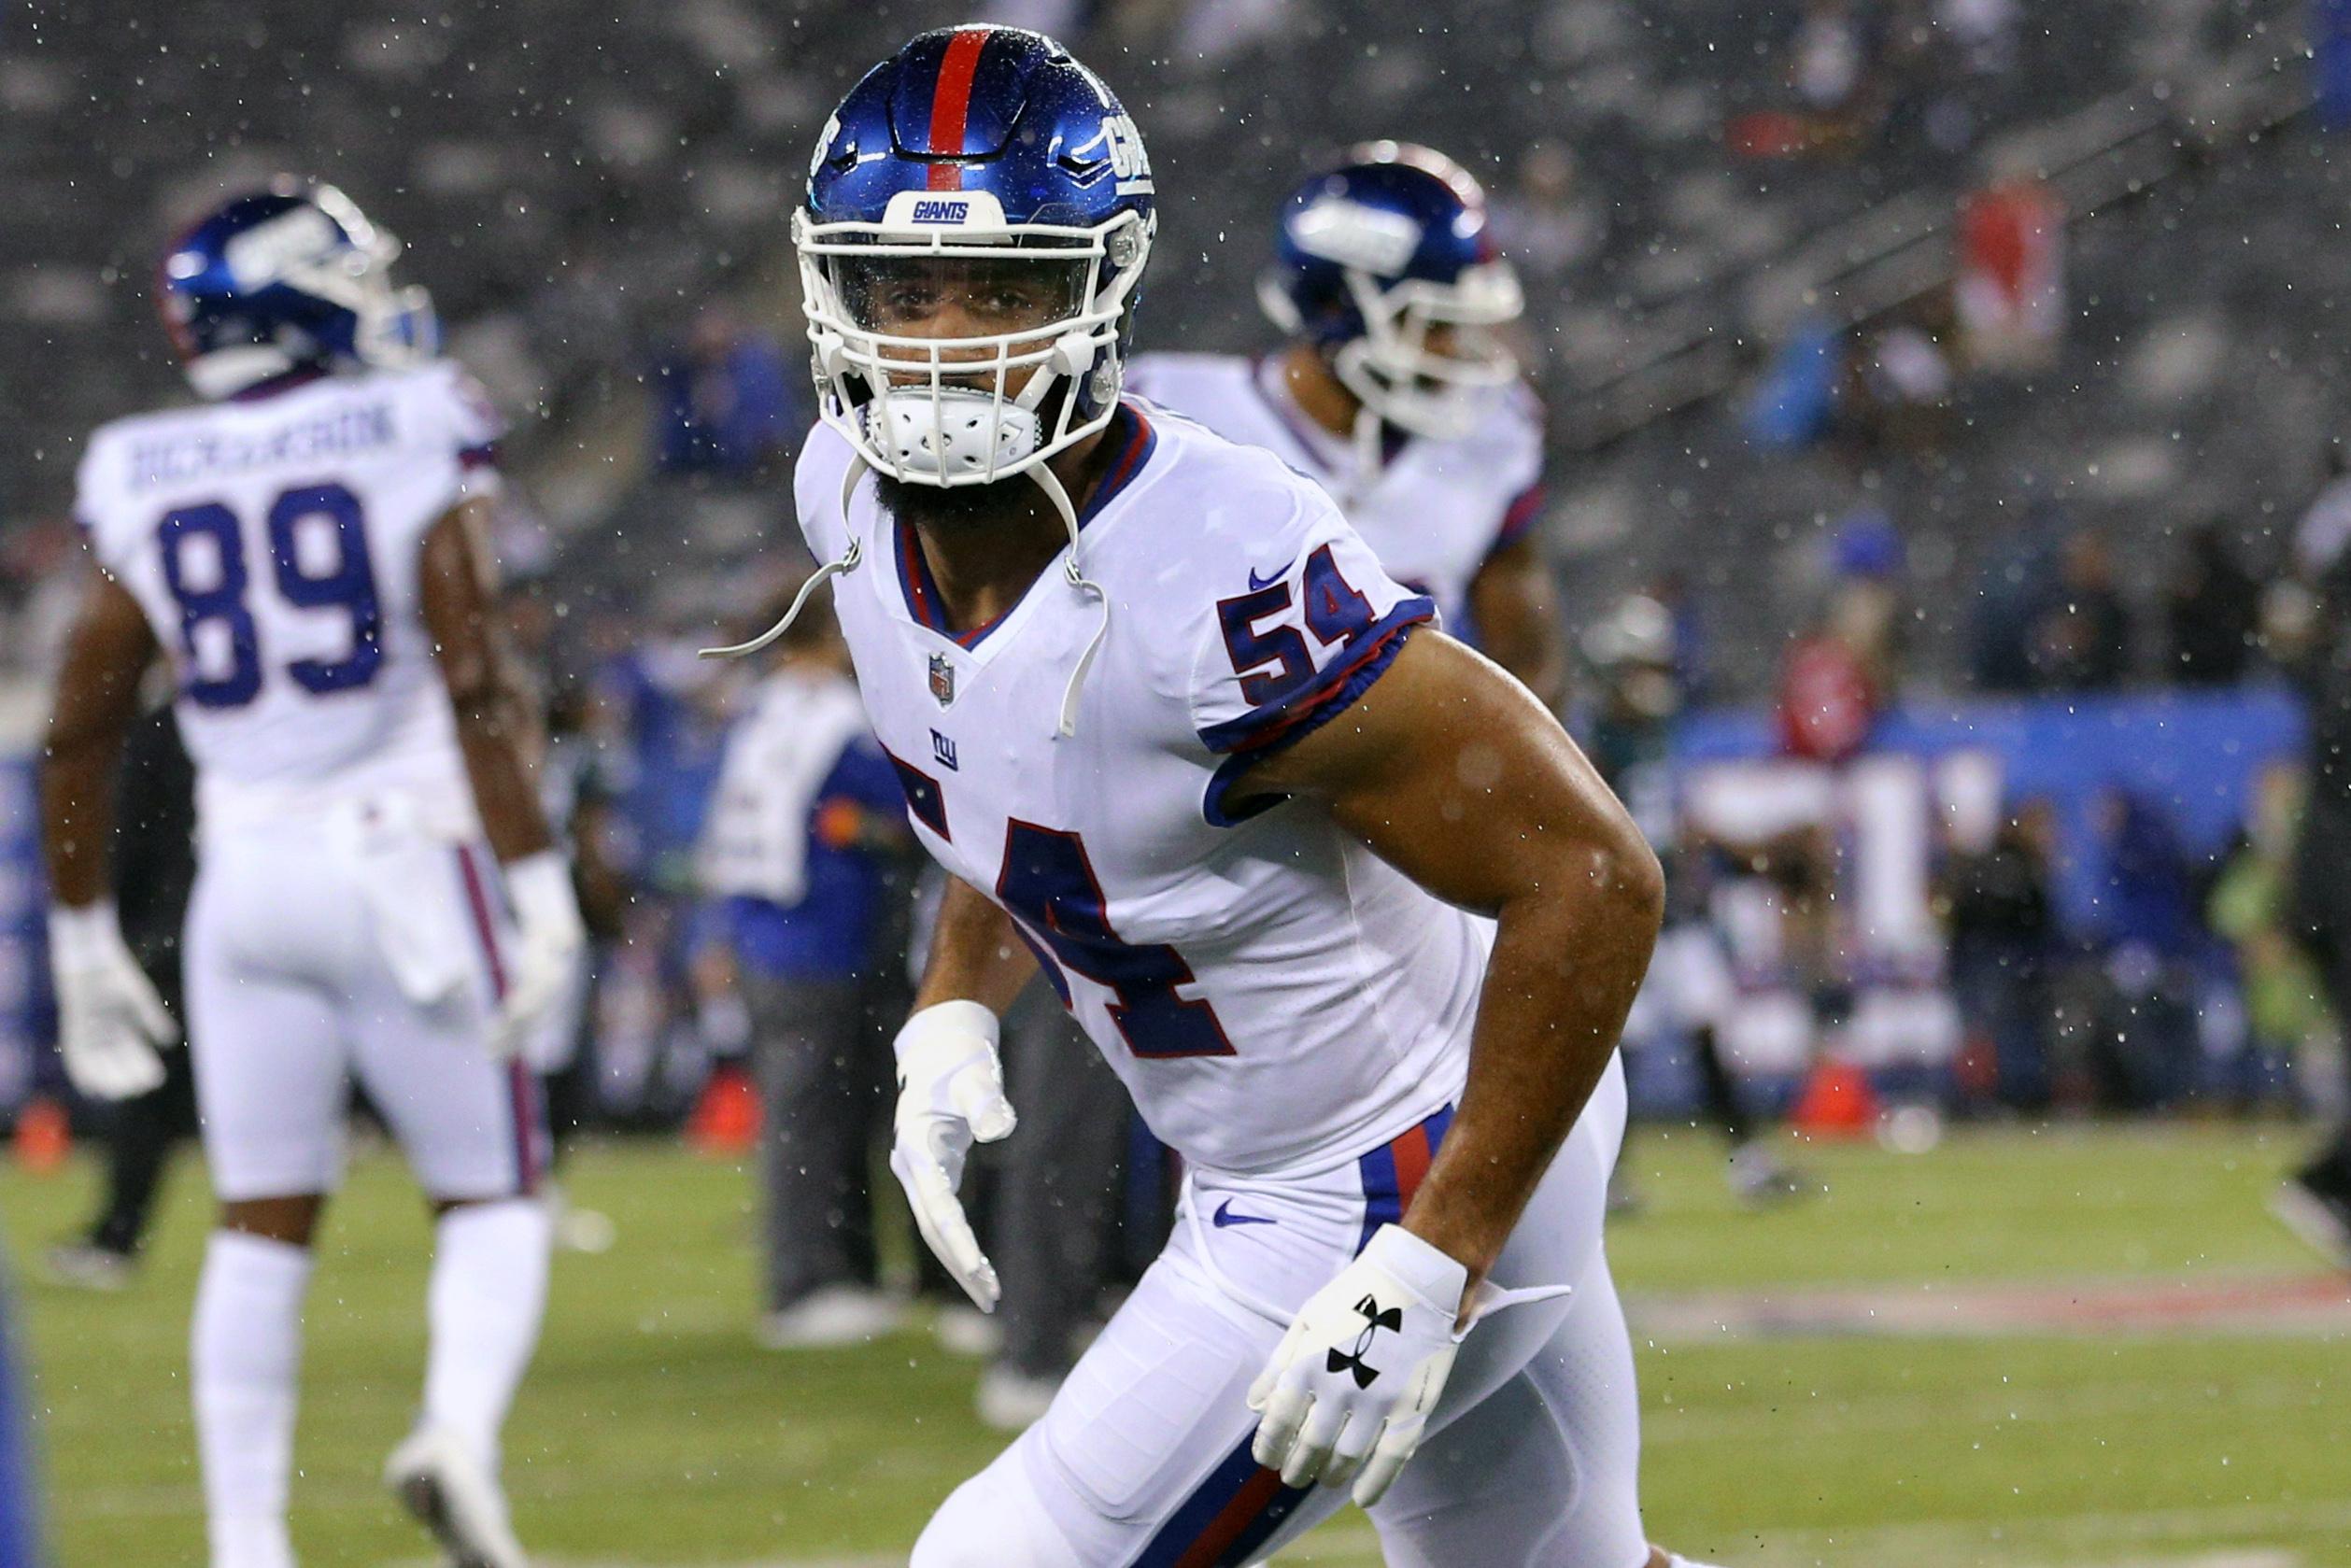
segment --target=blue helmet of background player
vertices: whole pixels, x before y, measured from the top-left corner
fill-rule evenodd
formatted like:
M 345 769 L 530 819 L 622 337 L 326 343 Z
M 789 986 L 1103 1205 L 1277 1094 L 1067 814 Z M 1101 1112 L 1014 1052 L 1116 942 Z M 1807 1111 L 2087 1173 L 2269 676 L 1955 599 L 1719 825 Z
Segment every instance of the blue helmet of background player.
M 793 219 L 823 418 L 844 434 L 871 466 L 904 481 L 938 486 L 982 484 L 1029 471 L 1107 424 L 1116 408 L 1137 294 L 1155 227 L 1152 173 L 1135 125 L 1102 81 L 1050 38 L 1016 28 L 970 26 L 924 33 L 866 75 L 828 121 L 812 161 L 806 203 Z
M 1318 346 L 1343 384 L 1379 418 L 1410 431 L 1444 439 L 1466 433 L 1478 416 L 1478 390 L 1515 380 L 1518 364 L 1496 331 L 1522 316 L 1524 301 L 1515 272 L 1492 244 L 1484 193 L 1466 170 L 1440 153 L 1409 144 L 1381 142 L 1360 146 L 1302 184 L 1283 205 L 1275 264 L 1259 281 L 1260 305 L 1285 333 Z
M 193 388 L 205 398 L 225 398 L 299 368 L 353 364 L 386 367 L 422 361 L 438 350 L 437 322 L 424 289 L 394 287 L 389 270 L 402 248 L 392 234 L 374 225 L 334 187 L 278 180 L 268 191 L 242 195 L 222 205 L 186 231 L 164 256 L 159 274 L 159 307 Z

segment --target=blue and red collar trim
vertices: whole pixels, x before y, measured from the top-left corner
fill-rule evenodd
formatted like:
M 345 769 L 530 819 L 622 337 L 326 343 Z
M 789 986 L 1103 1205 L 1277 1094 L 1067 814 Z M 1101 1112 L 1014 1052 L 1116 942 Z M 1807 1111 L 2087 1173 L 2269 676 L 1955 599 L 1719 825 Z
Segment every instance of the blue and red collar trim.
M 901 518 L 895 522 L 900 584 L 909 615 L 917 623 L 970 649 L 977 646 L 1002 622 L 1002 615 L 968 630 L 956 631 L 949 622 L 944 600 L 930 571 L 915 530 Z M 1156 448 L 1156 433 L 1146 417 L 1131 403 L 1121 403 L 1105 431 L 1105 445 L 1113 453 L 1102 479 L 1078 514 L 1078 526 L 1083 530 L 1144 471 Z

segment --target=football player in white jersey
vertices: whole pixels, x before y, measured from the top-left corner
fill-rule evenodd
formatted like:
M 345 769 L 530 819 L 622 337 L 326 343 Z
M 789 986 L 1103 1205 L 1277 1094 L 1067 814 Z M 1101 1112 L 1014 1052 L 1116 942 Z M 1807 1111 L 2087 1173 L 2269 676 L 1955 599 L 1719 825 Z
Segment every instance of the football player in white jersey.
M 1427 148 L 1384 141 L 1358 147 L 1304 182 L 1284 204 L 1274 264 L 1259 281 L 1260 304 L 1291 341 L 1270 358 L 1155 352 L 1135 360 L 1127 388 L 1238 442 L 1266 447 L 1326 487 L 1395 579 L 1434 598 L 1449 631 L 1485 651 L 1556 713 L 1565 699 L 1567 661 L 1550 574 L 1531 533 L 1542 509 L 1543 429 L 1541 411 L 1500 334 L 1522 314 L 1523 299 L 1511 264 L 1494 248 L 1482 190 L 1463 167 Z
M 355 1077 L 385 1117 L 437 1214 L 422 1418 L 388 1463 L 387 1480 L 463 1568 L 520 1568 L 497 1476 L 499 1429 L 537 1340 L 546 1278 L 549 1221 L 534 1191 L 546 1151 L 535 1081 L 512 1050 L 561 987 L 582 938 L 566 867 L 552 848 L 524 759 L 531 724 L 500 639 L 486 529 L 498 419 L 460 367 L 433 358 L 429 302 L 389 282 L 396 245 L 333 189 L 284 182 L 221 205 L 169 248 L 159 277 L 163 312 L 202 405 L 122 419 L 94 433 L 79 468 L 78 512 L 101 571 L 71 636 L 51 720 L 42 792 L 62 1052 L 77 1085 L 104 1097 L 152 1084 L 177 1031 L 129 956 L 103 889 L 115 809 L 107 785 L 142 674 L 160 650 L 177 677 L 179 724 L 199 772 L 199 872 L 184 943 L 188 1019 L 205 1151 L 220 1209 L 194 1305 L 191 1385 L 214 1568 L 287 1568 L 294 1561 L 285 1520 L 303 1311 L 315 1223 L 341 1172 L 344 1104 Z
M 1625 1103 L 1613 1045 L 1658 926 L 1656 860 L 1555 720 L 1513 679 L 1431 627 L 1431 602 L 1395 583 L 1323 490 L 1268 454 L 1120 398 L 1122 361 L 1154 223 L 1153 176 L 1136 128 L 1101 80 L 1038 34 L 980 25 L 921 35 L 855 87 L 824 132 L 795 227 L 824 411 L 797 473 L 797 506 L 924 845 L 952 874 L 915 1011 L 898 1038 L 897 1171 L 929 1245 L 983 1308 L 999 1291 L 955 1194 L 970 1147 L 1013 1131 L 997 1059 L 998 1017 L 1040 965 L 1188 1171 L 1176 1236 L 1032 1428 L 942 1504 L 912 1551 L 913 1568 L 1196 1568 L 1258 1561 L 1353 1497 L 1372 1509 L 1391 1564 L 1649 1568 L 1674 1561 L 1647 1543 L 1636 1495 L 1637 1422 L 1630 1348 L 1599 1237 Z

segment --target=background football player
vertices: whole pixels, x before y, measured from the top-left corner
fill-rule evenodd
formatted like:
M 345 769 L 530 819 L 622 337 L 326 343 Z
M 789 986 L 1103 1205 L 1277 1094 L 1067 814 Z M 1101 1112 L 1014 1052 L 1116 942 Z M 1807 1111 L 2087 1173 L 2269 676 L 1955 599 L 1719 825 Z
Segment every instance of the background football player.
M 1671 612 L 1647 595 L 1631 595 L 1616 602 L 1582 634 L 1581 650 L 1591 670 L 1591 710 L 1582 733 L 1587 752 L 1664 862 L 1669 885 L 1665 919 L 1648 973 L 1623 1029 L 1625 1046 L 1682 1045 L 1696 1067 L 1699 1109 L 1731 1146 L 1724 1174 L 1734 1192 L 1758 1205 L 1806 1194 L 1814 1189 L 1808 1179 L 1786 1165 L 1758 1132 L 1741 1094 L 1722 1033 L 1738 998 L 1733 966 L 1709 911 L 1708 844 L 1693 826 L 1681 821 L 1670 764 L 1674 725 L 1683 707 Z M 1638 1201 L 1621 1167 L 1614 1195 L 1620 1210 Z
M 126 949 L 106 888 L 113 774 L 141 676 L 161 648 L 177 678 L 179 724 L 199 773 L 200 869 L 184 943 L 188 1021 L 207 1160 L 220 1208 L 194 1306 L 191 1383 L 214 1568 L 284 1568 L 293 1561 L 285 1520 L 304 1292 L 316 1221 L 341 1171 L 344 1103 L 355 1076 L 386 1119 L 438 1215 L 422 1420 L 388 1463 L 387 1480 L 466 1568 L 520 1565 L 496 1478 L 499 1430 L 539 1333 L 549 1226 L 534 1190 L 545 1153 L 535 1081 L 511 1052 L 560 987 L 582 939 L 567 868 L 553 849 L 523 758 L 530 724 L 502 646 L 485 527 L 498 420 L 461 368 L 435 358 L 429 302 L 388 276 L 398 246 L 335 190 L 286 182 L 224 204 L 169 248 L 159 275 L 164 317 L 203 406 L 124 418 L 92 435 L 79 470 L 78 513 L 102 571 L 72 631 L 56 697 L 41 792 L 62 1053 L 78 1088 L 103 1097 L 139 1093 L 162 1079 L 156 1051 L 177 1028 Z
M 1359 147 L 1306 180 L 1283 205 L 1273 263 L 1259 283 L 1260 304 L 1290 342 L 1268 358 L 1164 352 L 1138 358 L 1129 388 L 1240 443 L 1267 447 L 1327 488 L 1392 576 L 1436 600 L 1447 629 L 1485 650 L 1556 712 L 1564 699 L 1567 662 L 1548 569 L 1531 534 L 1542 508 L 1543 418 L 1504 335 L 1523 311 L 1522 293 L 1509 262 L 1494 248 L 1483 191 L 1463 167 L 1427 148 L 1384 141 Z
M 1120 399 L 1123 357 L 1154 227 L 1154 186 L 1139 133 L 1103 82 L 1040 35 L 982 26 L 922 35 L 858 83 L 828 124 L 795 226 L 824 415 L 797 471 L 797 505 L 924 846 L 952 873 L 916 1010 L 896 1041 L 900 1088 L 892 1161 L 929 1245 L 983 1308 L 1000 1293 L 956 1196 L 969 1150 L 1013 1130 L 997 1056 L 998 1018 L 1040 965 L 1188 1173 L 1176 1236 L 1032 1427 L 942 1506 L 912 1553 L 916 1568 L 1254 1562 L 1354 1497 L 1371 1509 L 1391 1563 L 1635 1568 L 1672 1561 L 1647 1543 L 1637 1503 L 1637 1420 L 1630 1347 L 1600 1242 L 1604 1191 L 1625 1116 L 1615 1040 L 1658 926 L 1657 862 L 1566 734 L 1522 686 L 1428 626 L 1435 606 L 1395 582 L 1322 490 L 1272 456 Z

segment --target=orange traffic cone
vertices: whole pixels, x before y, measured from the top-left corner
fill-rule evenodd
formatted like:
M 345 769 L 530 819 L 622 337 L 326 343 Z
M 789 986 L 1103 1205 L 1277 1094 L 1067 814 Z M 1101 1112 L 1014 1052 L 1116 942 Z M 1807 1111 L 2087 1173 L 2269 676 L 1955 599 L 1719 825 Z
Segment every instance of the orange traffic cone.
M 1867 1075 L 1856 1066 L 1833 1058 L 1823 1058 L 1814 1067 L 1792 1109 L 1789 1121 L 1796 1130 L 1818 1138 L 1849 1138 L 1866 1136 L 1874 1127 L 1880 1113 L 1878 1099 Z
M 50 1174 L 64 1166 L 71 1151 L 72 1137 L 69 1118 L 62 1104 L 45 1097 L 30 1100 L 20 1111 L 15 1127 L 13 1145 L 16 1161 L 25 1171 L 35 1174 Z
M 687 1142 L 699 1151 L 715 1155 L 732 1156 L 744 1154 L 756 1146 L 761 1123 L 761 1107 L 748 1074 L 739 1063 L 722 1063 L 714 1068 L 687 1124 Z

